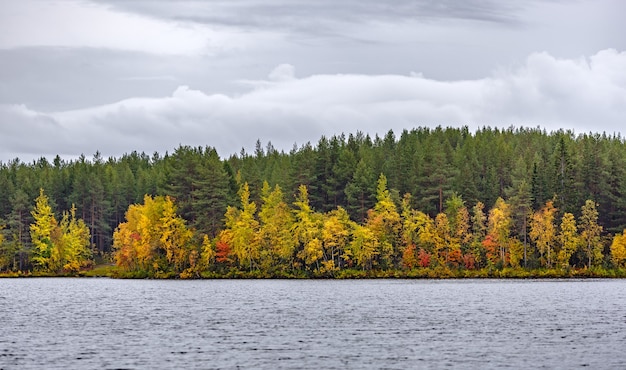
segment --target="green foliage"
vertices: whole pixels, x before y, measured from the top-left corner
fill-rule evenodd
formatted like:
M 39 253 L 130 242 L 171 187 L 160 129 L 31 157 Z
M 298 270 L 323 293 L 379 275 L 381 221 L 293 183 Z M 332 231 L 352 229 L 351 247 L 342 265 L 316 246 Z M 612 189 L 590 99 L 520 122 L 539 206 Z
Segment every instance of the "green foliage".
M 227 206 L 228 194 L 228 178 L 223 165 L 215 149 L 209 147 L 203 148 L 193 148 L 186 146 L 180 146 L 166 161 L 166 171 L 163 177 L 163 192 L 176 200 L 180 215 L 197 231 L 198 235 L 208 235 L 215 236 L 222 227 L 222 218 Z
M 314 145 L 307 143 L 286 153 L 257 141 L 256 150 L 222 159 L 213 148 L 181 146 L 168 155 L 131 152 L 119 158 L 103 158 L 99 153 L 69 161 L 57 157 L 50 163 L 45 157 L 28 164 L 15 160 L 0 164 L 0 219 L 5 221 L 1 258 L 3 269 L 50 271 L 76 270 L 76 265 L 68 264 L 65 250 L 74 248 L 66 235 L 82 221 L 89 233 L 88 246 L 98 257 L 112 253 L 113 235 L 130 205 L 144 201 L 144 196 L 170 196 L 192 237 L 185 252 L 173 248 L 179 241 L 171 234 L 164 236 L 162 253 L 141 271 L 187 277 L 199 276 L 201 271 L 227 271 L 233 267 L 257 274 L 305 274 L 309 276 L 337 276 L 337 270 L 348 268 L 389 271 L 417 263 L 451 269 L 471 270 L 512 266 L 598 269 L 609 262 L 608 249 L 613 234 L 626 229 L 626 144 L 622 137 L 593 134 L 576 135 L 564 130 L 548 133 L 539 129 L 518 128 L 500 129 L 486 127 L 471 133 L 467 128 L 417 128 L 403 131 L 398 139 L 393 131 L 373 138 L 361 132 L 322 138 Z M 530 217 L 550 200 L 554 201 L 554 236 L 538 250 L 529 241 Z M 39 197 L 39 188 L 46 193 L 49 210 L 42 206 L 36 216 L 30 212 L 32 200 Z M 306 186 L 309 211 L 301 204 L 291 204 L 292 196 L 301 197 L 300 185 Z M 246 182 L 248 188 L 245 203 L 238 191 Z M 64 219 L 62 210 L 69 210 L 74 203 L 76 209 Z M 172 229 L 182 228 L 172 217 Z M 413 194 L 401 201 L 399 194 Z M 593 207 L 583 201 L 591 198 Z

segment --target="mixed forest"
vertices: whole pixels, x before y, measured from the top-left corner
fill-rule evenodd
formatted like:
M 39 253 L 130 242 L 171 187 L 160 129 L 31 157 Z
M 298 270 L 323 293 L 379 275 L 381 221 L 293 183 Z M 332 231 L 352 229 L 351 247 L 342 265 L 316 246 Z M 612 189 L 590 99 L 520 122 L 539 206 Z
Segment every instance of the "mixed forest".
M 362 133 L 324 137 L 284 152 L 258 142 L 253 153 L 243 151 L 224 159 L 211 147 L 180 146 L 171 153 L 130 153 L 118 158 L 104 158 L 98 153 L 72 160 L 42 158 L 29 164 L 16 159 L 0 164 L 0 273 L 21 275 L 56 274 L 79 274 L 101 265 L 115 264 L 107 272 L 119 277 L 336 277 L 381 276 L 434 277 L 459 276 L 537 276 L 537 271 L 556 276 L 626 276 L 626 141 L 618 135 L 580 134 L 562 130 L 549 133 L 538 128 L 482 128 L 472 133 L 468 128 L 421 128 L 372 137 Z

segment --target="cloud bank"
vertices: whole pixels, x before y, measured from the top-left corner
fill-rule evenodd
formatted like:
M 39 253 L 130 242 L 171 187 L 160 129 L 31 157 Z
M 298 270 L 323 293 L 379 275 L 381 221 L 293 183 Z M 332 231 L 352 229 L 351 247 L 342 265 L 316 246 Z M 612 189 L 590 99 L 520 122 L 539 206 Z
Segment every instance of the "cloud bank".
M 519 68 L 495 71 L 489 78 L 471 80 L 441 81 L 425 78 L 418 73 L 408 75 L 366 75 L 350 74 L 314 75 L 298 79 L 296 68 L 287 64 L 279 65 L 264 81 L 246 81 L 250 89 L 239 95 L 208 94 L 189 86 L 180 86 L 170 96 L 159 98 L 133 98 L 106 105 L 60 112 L 37 112 L 23 105 L 0 105 L 0 160 L 6 161 L 18 156 L 24 160 L 59 154 L 64 157 L 94 154 L 97 150 L 106 156 L 117 156 L 135 150 L 149 153 L 170 151 L 179 145 L 207 145 L 215 147 L 223 158 L 236 153 L 243 147 L 250 151 L 258 138 L 264 143 L 270 141 L 276 148 L 289 151 L 295 143 L 316 142 L 321 136 L 362 131 L 371 134 L 383 134 L 391 129 L 397 132 L 419 126 L 469 126 L 471 130 L 484 126 L 506 127 L 511 126 L 541 127 L 549 130 L 570 129 L 578 133 L 588 132 L 591 126 L 594 132 L 626 133 L 626 53 L 607 48 L 588 58 L 570 59 L 557 59 L 547 53 L 533 53 Z
M 192 55 L 220 53 L 232 48 L 242 47 L 246 42 L 239 32 L 218 27 L 192 23 L 178 22 L 172 19 L 161 19 L 136 13 L 127 13 L 116 11 L 111 6 L 96 4 L 78 0 L 47 1 L 20 0 L 1 4 L 0 23 L 0 49 L 9 49 L 31 47 L 96 48 L 148 53 L 159 55 Z

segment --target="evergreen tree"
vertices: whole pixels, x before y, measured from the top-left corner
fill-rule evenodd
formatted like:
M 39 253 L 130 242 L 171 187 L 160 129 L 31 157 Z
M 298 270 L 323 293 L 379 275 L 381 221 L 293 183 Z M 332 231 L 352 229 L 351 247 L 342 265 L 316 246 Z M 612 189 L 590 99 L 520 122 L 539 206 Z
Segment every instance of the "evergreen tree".
M 512 186 L 507 188 L 505 192 L 508 198 L 508 201 L 511 206 L 511 212 L 514 225 L 514 229 L 517 235 L 521 238 L 523 245 L 523 261 L 524 267 L 527 267 L 528 253 L 528 239 L 527 241 L 528 222 L 532 212 L 532 189 L 527 179 L 526 166 L 521 156 L 516 164 L 512 173 Z
M 194 148 L 180 146 L 169 159 L 169 170 L 165 177 L 166 181 L 165 191 L 176 200 L 180 215 L 189 222 L 190 226 L 196 230 L 199 237 L 203 235 L 215 236 L 222 225 L 222 218 L 227 206 L 229 185 L 227 175 L 215 149 L 211 148 Z
M 12 209 L 8 219 L 8 223 L 14 244 L 17 250 L 18 258 L 18 270 L 24 270 L 27 265 L 27 258 L 30 248 L 30 241 L 29 226 L 32 220 L 32 217 L 30 213 L 30 201 L 27 194 L 21 189 L 17 189 L 15 193 L 10 198 L 10 202 Z
M 349 182 L 346 186 L 345 192 L 348 200 L 348 210 L 352 219 L 363 224 L 365 222 L 367 214 L 367 210 L 373 207 L 374 203 L 372 196 L 374 195 L 373 185 L 375 181 L 374 175 L 371 170 L 362 158 L 358 163 L 351 182 Z

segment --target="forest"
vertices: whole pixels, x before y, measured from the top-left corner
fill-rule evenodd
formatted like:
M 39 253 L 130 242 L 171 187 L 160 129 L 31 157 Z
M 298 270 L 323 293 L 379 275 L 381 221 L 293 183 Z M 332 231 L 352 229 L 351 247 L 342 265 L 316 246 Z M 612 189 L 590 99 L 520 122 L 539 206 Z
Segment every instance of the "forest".
M 563 130 L 548 132 L 539 128 L 483 128 L 472 132 L 467 128 L 420 128 L 373 137 L 360 132 L 326 137 L 283 152 L 257 141 L 255 150 L 223 158 L 211 147 L 180 146 L 171 153 L 130 153 L 117 158 L 104 158 L 97 151 L 92 158 L 38 160 L 27 164 L 17 159 L 0 164 L 0 272 L 21 276 L 32 274 L 78 274 L 105 265 L 110 276 L 188 278 L 213 277 L 298 277 L 385 276 L 426 277 L 469 276 L 537 276 L 536 270 L 556 276 L 594 276 L 594 271 L 603 276 L 626 276 L 626 143 L 619 135 L 579 134 Z

